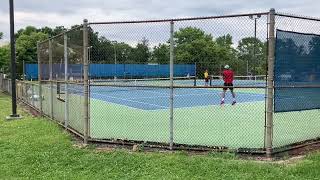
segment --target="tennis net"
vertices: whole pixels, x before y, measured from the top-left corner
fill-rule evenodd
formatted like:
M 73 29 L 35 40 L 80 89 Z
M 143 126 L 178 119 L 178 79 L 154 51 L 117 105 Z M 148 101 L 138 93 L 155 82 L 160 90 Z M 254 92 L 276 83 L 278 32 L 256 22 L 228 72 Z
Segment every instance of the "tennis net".
M 151 78 L 131 79 L 125 79 L 115 78 L 113 79 L 91 79 L 90 81 L 90 85 L 95 86 L 169 86 L 171 82 L 170 78 Z M 186 76 L 184 77 L 174 77 L 173 80 L 174 85 L 182 85 L 191 86 L 196 85 L 196 77 L 194 76 Z
M 264 86 L 266 85 L 266 81 L 267 79 L 266 75 L 256 75 L 254 76 L 234 76 L 234 85 L 237 86 Z M 223 77 L 221 76 L 211 75 L 210 81 L 210 85 L 212 86 L 219 85 L 223 85 Z

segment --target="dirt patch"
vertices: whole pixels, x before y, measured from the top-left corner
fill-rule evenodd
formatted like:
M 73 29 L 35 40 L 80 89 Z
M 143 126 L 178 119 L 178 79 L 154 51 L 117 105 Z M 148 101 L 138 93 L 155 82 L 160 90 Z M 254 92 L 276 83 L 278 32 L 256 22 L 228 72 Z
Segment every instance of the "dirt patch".
M 36 110 L 28 105 L 20 101 L 18 101 L 19 108 L 20 106 L 21 108 L 24 112 L 33 116 L 34 117 L 40 117 L 40 113 Z

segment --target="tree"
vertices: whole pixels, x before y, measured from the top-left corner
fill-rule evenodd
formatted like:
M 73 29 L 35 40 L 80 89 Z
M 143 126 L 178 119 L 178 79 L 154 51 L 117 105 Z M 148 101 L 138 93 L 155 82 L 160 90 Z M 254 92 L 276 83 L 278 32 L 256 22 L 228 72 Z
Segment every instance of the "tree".
M 175 42 L 176 46 L 175 51 L 176 56 L 175 63 L 179 63 L 190 64 L 197 63 L 197 76 L 202 77 L 205 69 L 208 69 L 210 74 L 220 74 L 221 66 L 226 63 L 236 59 L 235 55 L 235 51 L 232 47 L 232 36 L 228 35 L 220 37 L 215 41 L 211 34 L 207 34 L 202 30 L 198 28 L 192 27 L 189 27 L 180 29 L 174 35 Z
M 10 56 L 10 47 L 9 45 L 5 45 L 0 47 L 0 72 L 8 72 L 9 68 Z
M 130 63 L 130 57 L 132 57 L 133 49 L 131 46 L 125 43 L 121 42 L 122 43 L 117 43 L 114 45 L 116 49 L 117 58 L 117 62 L 120 63 L 124 64 L 125 63 Z
M 3 35 L 2 31 L 1 33 L 0 31 L 0 41 L 2 39 Z
M 27 26 L 27 27 L 20 29 L 19 29 L 15 35 L 15 39 L 18 39 L 21 35 L 25 34 L 23 35 L 29 35 L 34 32 L 37 32 L 38 30 L 36 27 L 32 26 Z
M 131 53 L 129 58 L 132 64 L 133 63 L 148 63 L 149 60 L 151 56 L 151 54 L 149 50 L 149 43 L 147 39 L 145 38 L 143 38 L 137 45 L 136 47 L 132 49 L 132 53 Z
M 184 63 L 207 62 L 214 62 L 215 58 L 214 55 L 216 51 L 216 47 L 215 49 L 216 44 L 213 40 L 212 36 L 210 35 L 205 34 L 205 32 L 200 29 L 192 27 L 189 27 L 185 28 L 179 29 L 179 31 L 175 32 L 174 36 L 176 48 L 176 63 Z
M 44 33 L 48 35 L 49 36 L 53 36 L 53 29 L 49 27 L 45 26 L 47 27 L 43 27 L 39 29 L 39 31 Z
M 66 31 L 68 29 L 63 26 L 57 26 L 53 29 L 52 34 L 50 34 L 48 35 L 54 36 L 58 35 Z
M 169 64 L 170 58 L 170 53 L 169 49 L 170 49 L 169 45 L 165 44 L 159 44 L 159 45 L 154 47 L 153 49 L 152 56 L 152 60 L 150 60 L 154 63 L 163 64 Z
M 17 72 L 18 74 L 22 74 L 23 65 L 23 61 L 26 63 L 37 63 L 37 43 L 38 41 L 42 41 L 48 37 L 47 35 L 41 32 L 37 32 L 37 29 L 31 26 L 27 26 L 25 30 L 22 29 L 18 31 L 18 38 L 16 39 L 17 67 Z
M 222 47 L 229 48 L 227 49 L 231 48 L 233 47 L 231 47 L 233 43 L 232 40 L 232 36 L 230 34 L 226 34 L 228 35 L 221 36 L 217 38 L 216 39 L 217 44 Z
M 247 62 L 249 67 L 248 71 L 254 74 L 265 74 L 266 72 L 266 64 L 265 64 L 267 56 L 266 47 L 267 49 L 267 44 L 254 37 L 247 37 L 240 40 L 237 48 L 238 50 L 238 56 L 241 64 L 240 68 L 241 67 L 240 71 L 243 75 L 247 74 Z
M 221 36 L 215 39 L 219 47 L 219 53 L 223 55 L 223 59 L 220 59 L 218 63 L 219 63 L 220 67 L 219 69 L 220 71 L 221 72 L 224 66 L 228 64 L 235 72 L 236 74 L 240 74 L 240 70 L 242 65 L 237 55 L 237 50 L 232 46 L 233 44 L 232 36 L 229 34 Z

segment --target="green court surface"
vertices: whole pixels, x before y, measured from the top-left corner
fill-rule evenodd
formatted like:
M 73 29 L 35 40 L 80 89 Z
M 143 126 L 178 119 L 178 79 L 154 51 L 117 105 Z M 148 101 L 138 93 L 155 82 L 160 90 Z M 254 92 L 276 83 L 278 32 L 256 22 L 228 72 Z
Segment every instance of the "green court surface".
M 264 148 L 265 116 L 265 101 L 249 102 L 239 103 L 234 106 L 227 104 L 224 106 L 214 105 L 180 108 L 175 108 L 173 114 L 174 130 L 173 134 L 174 138 L 174 143 L 181 144 L 208 146 L 225 146 L 231 148 Z M 170 113 L 168 109 L 150 110 L 144 110 L 96 99 L 90 98 L 90 137 L 96 139 L 117 139 L 141 141 L 168 143 L 170 133 L 169 129 Z M 274 128 L 273 143 L 274 147 L 279 147 L 315 138 L 320 137 L 320 110 L 309 110 L 303 111 L 277 113 L 274 114 Z M 83 132 L 83 96 L 70 94 L 69 105 L 69 125 L 81 133 Z M 61 122 L 64 122 L 65 102 L 58 100 L 55 89 L 54 88 L 53 103 L 53 112 L 54 118 Z M 43 108 L 45 114 L 50 115 L 50 89 L 43 85 L 43 97 L 44 95 Z M 264 94 L 265 90 L 261 89 L 252 90 L 242 89 L 237 92 L 246 92 Z
M 213 146 L 226 146 L 234 148 L 242 147 L 255 148 L 263 148 L 264 140 L 264 102 L 257 103 L 245 103 L 234 106 L 228 105 L 222 107 L 218 105 L 201 107 L 186 108 L 174 109 L 174 142 L 181 144 Z M 121 105 L 108 103 L 98 100 L 91 100 L 91 137 L 95 138 L 110 139 L 115 138 L 120 139 L 169 143 L 169 110 L 162 110 L 148 111 L 135 109 Z M 248 108 L 255 113 L 247 113 Z
M 228 105 L 221 107 L 217 105 L 212 106 L 174 109 L 174 142 L 181 144 L 213 146 L 224 146 L 232 148 L 264 148 L 264 135 L 265 115 L 264 102 L 256 102 L 254 103 L 245 103 L 234 106 Z M 169 110 L 146 111 L 131 108 L 121 105 L 108 103 L 98 100 L 91 100 L 91 137 L 105 139 L 120 139 L 169 143 Z M 276 113 L 274 116 L 274 130 L 273 143 L 274 147 L 278 147 L 315 138 L 320 136 L 320 118 L 320 110 L 311 110 L 307 111 L 295 112 Z

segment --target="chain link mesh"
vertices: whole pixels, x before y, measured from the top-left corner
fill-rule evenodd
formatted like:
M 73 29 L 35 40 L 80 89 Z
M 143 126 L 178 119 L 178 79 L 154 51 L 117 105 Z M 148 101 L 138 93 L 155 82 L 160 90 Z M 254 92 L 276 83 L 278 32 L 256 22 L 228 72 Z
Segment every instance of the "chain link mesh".
M 267 44 L 267 15 L 254 15 L 250 18 L 250 16 L 177 21 L 134 23 L 91 23 L 90 28 L 91 32 L 90 43 L 90 62 L 98 64 L 109 64 L 109 67 L 105 66 L 104 73 L 98 80 L 91 76 L 90 96 L 91 138 L 143 141 L 169 144 L 170 126 L 170 70 L 169 66 L 170 48 L 170 23 L 174 23 L 174 61 L 173 136 L 173 143 L 178 144 L 205 146 L 224 146 L 234 148 L 264 148 L 265 99 Z M 225 106 L 220 106 L 223 81 L 220 77 L 225 65 L 229 65 L 235 73 L 235 85 L 244 88 L 235 88 L 237 105 L 231 106 L 232 98 L 228 93 Z M 158 66 L 167 64 L 164 70 L 168 74 L 154 73 L 162 78 L 150 75 L 149 70 L 154 66 Z M 204 80 L 204 70 L 208 70 L 211 84 L 206 87 Z M 180 74 L 178 67 L 183 65 L 192 65 Z M 136 73 L 142 63 L 146 66 L 141 74 Z M 135 72 L 120 66 L 135 68 Z M 92 69 L 98 74 L 99 69 Z M 258 81 L 256 77 L 261 77 Z
M 266 93 L 269 18 L 267 13 L 229 16 L 179 19 L 151 21 L 90 23 L 88 29 L 88 47 L 84 47 L 85 42 L 83 26 L 79 27 L 40 43 L 38 49 L 40 68 L 40 83 L 24 81 L 17 84 L 17 97 L 40 110 L 45 114 L 81 134 L 85 132 L 85 120 L 84 53 L 88 52 L 89 68 L 89 135 L 92 140 L 125 141 L 134 141 L 150 143 L 159 143 L 166 146 L 173 145 L 200 146 L 259 149 L 264 149 L 266 136 Z M 276 148 L 319 137 L 319 109 L 290 112 L 273 112 L 273 147 Z M 316 19 L 277 13 L 276 18 L 276 29 L 304 33 L 319 34 L 320 22 Z M 233 87 L 224 83 L 225 79 L 224 71 L 228 69 L 227 64 L 234 73 Z M 12 83 L 1 74 L 0 79 L 0 89 L 10 92 Z M 173 59 L 173 68 L 170 70 L 170 58 Z M 226 87 L 228 91 L 223 99 L 222 95 Z M 233 88 L 235 97 L 229 92 Z M 306 92 L 303 86 L 300 91 Z M 294 89 L 291 93 L 298 93 Z
M 56 120 L 60 123 L 82 134 L 83 130 L 83 55 L 83 31 L 82 26 L 74 28 L 71 30 L 61 34 L 43 42 L 39 43 L 38 51 L 40 67 L 41 69 L 40 74 L 41 80 L 40 78 L 42 109 L 43 113 Z M 36 93 L 39 92 L 40 88 L 36 87 Z
M 285 91 L 287 100 L 285 101 L 292 101 L 292 105 L 288 104 L 286 108 L 289 108 L 295 106 L 302 106 L 306 103 L 310 105 L 319 106 L 319 100 L 317 100 L 316 93 L 320 92 L 320 88 L 309 88 L 311 82 L 313 86 L 320 85 L 319 82 L 306 80 L 309 82 L 307 84 L 305 80 L 301 81 L 296 79 L 290 82 L 291 76 L 299 77 L 300 79 L 320 72 L 320 65 L 315 61 L 308 65 L 308 61 L 313 60 L 306 55 L 314 48 L 319 48 L 319 44 L 310 44 L 311 39 L 305 37 L 303 34 L 311 34 L 320 35 L 320 20 L 318 19 L 282 13 L 278 13 L 276 17 L 276 30 L 287 31 L 289 35 L 284 35 L 283 40 L 283 44 L 290 53 L 290 55 L 285 55 L 281 45 L 278 45 L 279 49 L 277 49 L 278 53 L 285 57 L 279 57 L 279 66 L 275 71 L 281 72 L 274 75 L 283 77 L 278 86 L 291 84 L 295 86 L 300 82 L 300 87 L 277 88 L 277 83 L 276 86 L 276 97 L 278 90 L 280 96 L 281 91 Z M 303 110 L 303 106 L 300 111 L 276 112 L 274 115 L 274 130 L 273 143 L 274 147 L 280 147 L 320 137 L 319 129 L 320 127 L 319 121 L 320 113 L 319 109 L 307 110 Z M 293 102 L 293 100 L 298 97 L 302 97 L 303 98 Z M 309 98 L 313 98 L 313 101 L 305 102 Z M 283 72 L 285 67 L 289 68 L 287 72 Z M 297 33 L 302 35 L 294 35 L 290 35 L 293 33 Z M 302 54 L 306 54 L 298 56 L 294 53 Z M 315 72 L 311 70 L 310 66 L 314 68 Z M 317 75 L 313 78 L 320 78 Z M 287 82 L 283 80 L 289 78 Z M 284 97 L 279 97 L 279 101 Z M 301 52 L 297 52 L 300 48 Z M 297 61 L 293 61 L 295 57 Z M 304 70 L 304 74 L 300 72 Z M 309 51 L 307 52 L 302 52 L 303 51 Z

